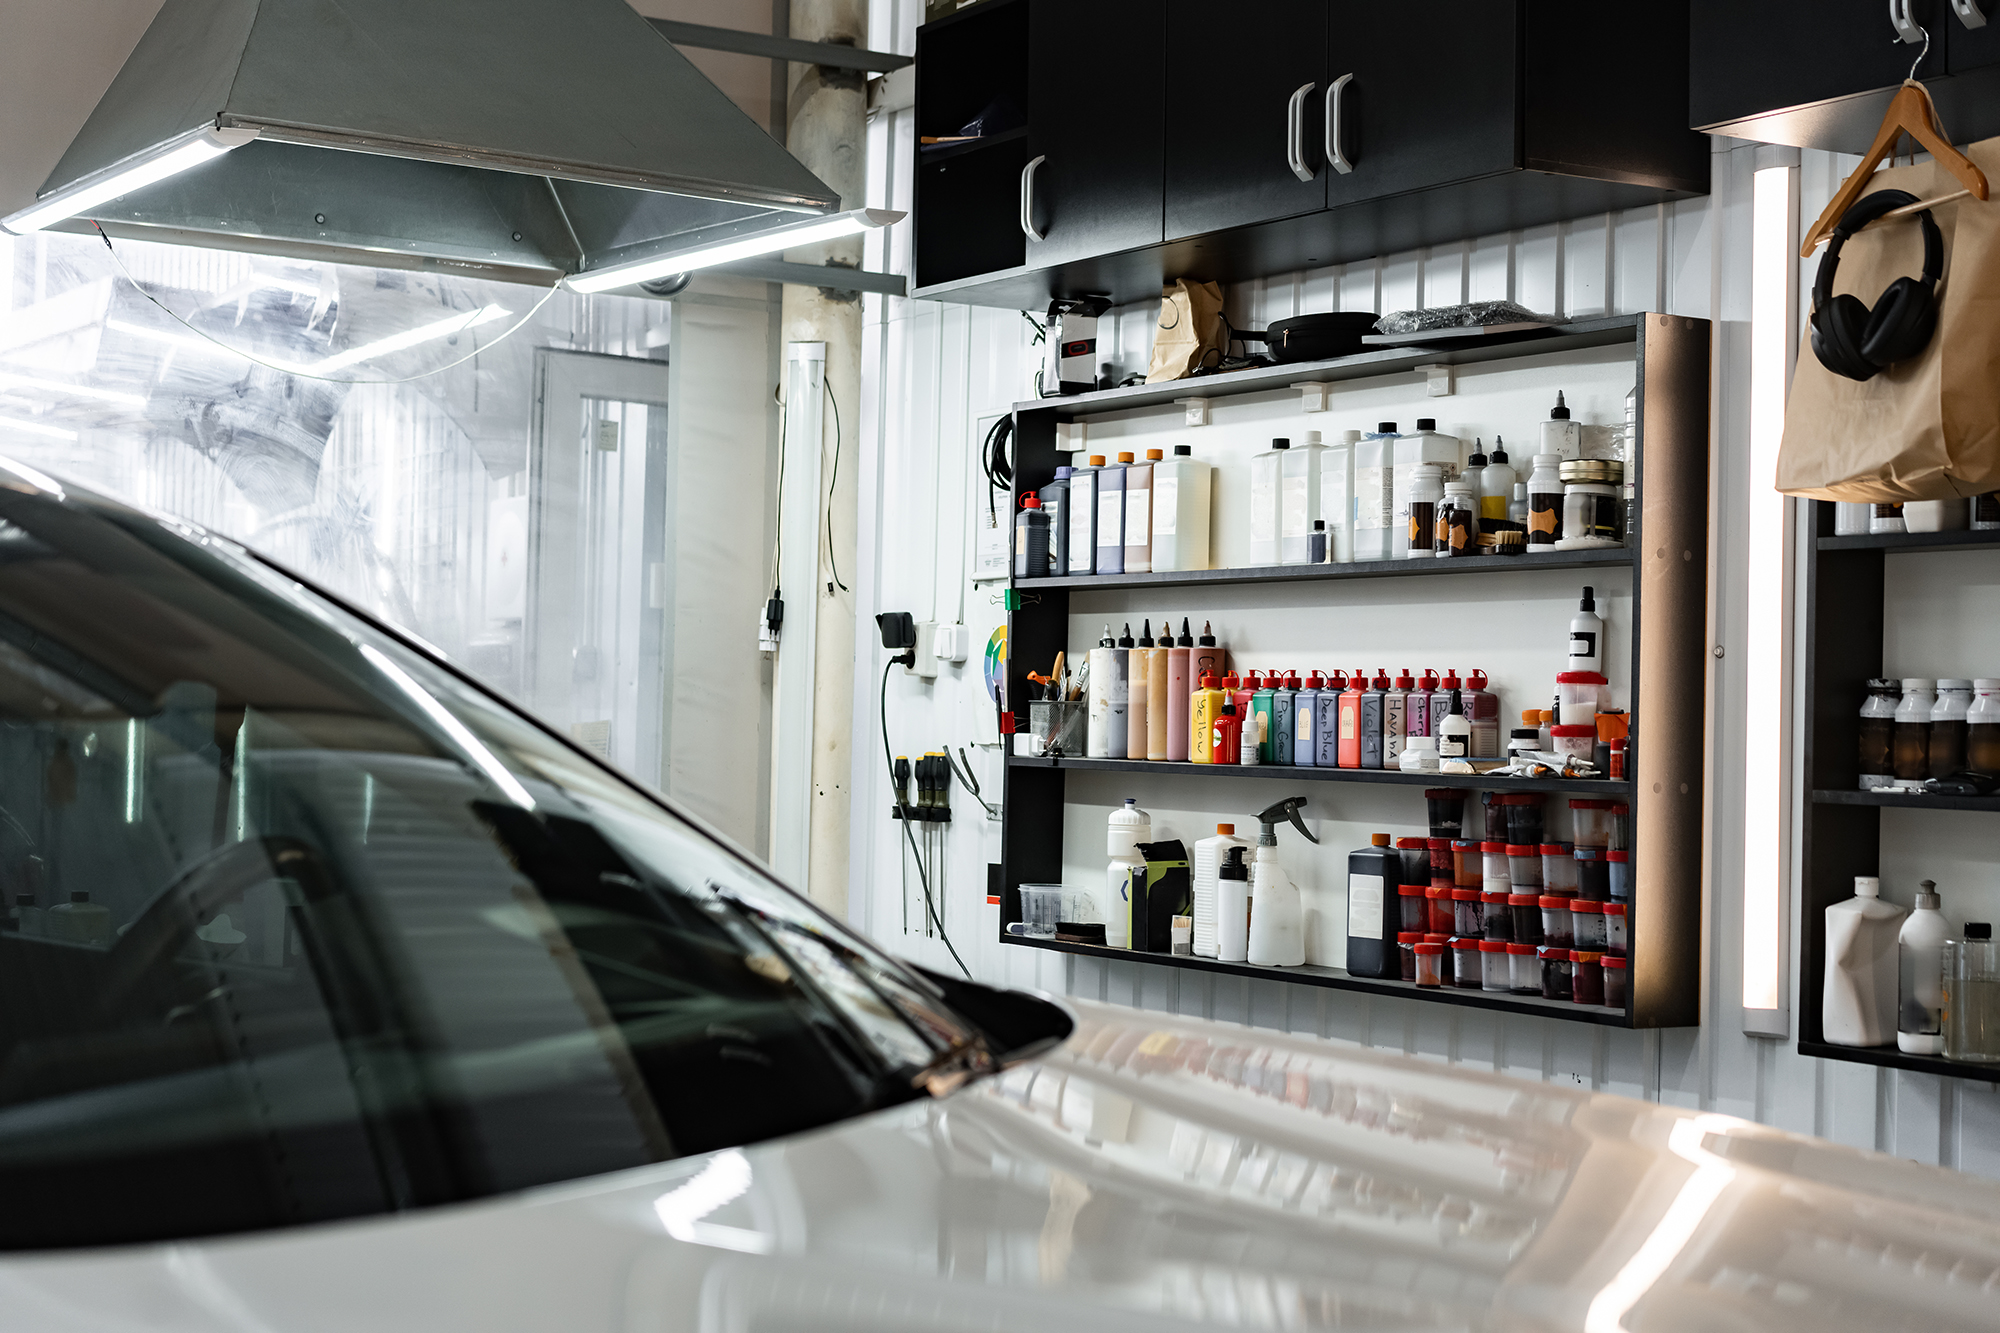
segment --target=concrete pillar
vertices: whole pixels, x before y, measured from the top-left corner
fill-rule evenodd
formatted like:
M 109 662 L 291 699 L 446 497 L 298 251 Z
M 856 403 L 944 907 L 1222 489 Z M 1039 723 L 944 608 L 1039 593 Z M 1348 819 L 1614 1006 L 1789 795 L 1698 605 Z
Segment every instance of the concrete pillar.
M 855 577 L 862 309 L 857 293 L 786 285 L 782 305 L 783 341 L 823 341 L 827 348 L 825 378 L 834 402 L 827 405 L 824 477 L 832 484 L 812 519 L 798 523 L 793 532 L 817 532 L 819 550 L 813 707 L 812 790 L 807 890 L 813 900 L 837 918 L 847 919 L 848 903 L 849 827 L 854 732 L 855 597 L 846 587 Z M 864 206 L 866 91 L 862 73 L 794 63 L 791 67 L 786 145 L 797 158 L 840 195 L 843 210 Z M 862 47 L 867 29 L 865 0 L 791 0 L 790 37 Z M 864 241 L 858 236 L 786 252 L 792 262 L 861 266 Z

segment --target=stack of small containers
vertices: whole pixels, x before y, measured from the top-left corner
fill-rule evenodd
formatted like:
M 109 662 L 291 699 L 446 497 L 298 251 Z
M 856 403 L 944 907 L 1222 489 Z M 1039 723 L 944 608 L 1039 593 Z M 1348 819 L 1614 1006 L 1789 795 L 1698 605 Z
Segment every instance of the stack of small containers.
M 1433 837 L 1398 840 L 1404 866 L 1399 939 L 1403 978 L 1420 986 L 1445 986 L 1524 995 L 1624 1010 L 1627 1004 L 1628 925 L 1631 885 L 1626 834 L 1630 809 L 1621 801 L 1570 799 L 1574 843 L 1543 841 L 1543 796 L 1527 793 L 1485 793 L 1487 839 L 1464 839 L 1462 809 L 1463 791 L 1429 790 Z

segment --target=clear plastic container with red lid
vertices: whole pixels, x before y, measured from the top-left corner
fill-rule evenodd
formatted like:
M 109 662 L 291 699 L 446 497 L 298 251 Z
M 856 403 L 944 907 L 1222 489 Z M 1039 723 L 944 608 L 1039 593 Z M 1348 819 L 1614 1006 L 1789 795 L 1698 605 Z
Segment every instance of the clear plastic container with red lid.
M 1546 946 L 1567 949 L 1573 947 L 1573 915 L 1570 909 L 1571 899 L 1567 897 L 1543 896 L 1539 901 L 1544 942 Z
M 1536 995 L 1540 993 L 1540 966 L 1535 945 L 1515 942 L 1507 946 L 1509 969 L 1509 989 L 1511 993 L 1522 995 Z
M 1511 936 L 1512 942 L 1533 945 L 1543 944 L 1542 918 L 1540 912 L 1540 894 L 1530 892 L 1509 894 L 1508 900 L 1513 929 Z
M 1606 799 L 1588 798 L 1571 798 L 1568 803 L 1571 811 L 1573 841 L 1576 847 L 1608 848 L 1611 844 L 1614 802 Z M 1594 746 L 1594 728 L 1592 734 Z
M 1506 942 L 1486 940 L 1479 944 L 1481 963 L 1481 989 L 1490 992 L 1507 992 L 1511 987 L 1511 979 Z

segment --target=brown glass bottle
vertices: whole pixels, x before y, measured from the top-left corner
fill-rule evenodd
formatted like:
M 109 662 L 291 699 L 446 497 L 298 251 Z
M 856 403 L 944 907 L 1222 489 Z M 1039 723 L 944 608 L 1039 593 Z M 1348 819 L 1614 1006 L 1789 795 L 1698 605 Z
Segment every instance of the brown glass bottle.
M 1967 765 L 1967 723 L 1959 720 L 1941 720 L 1932 722 L 1928 753 L 1928 776 L 1940 779 L 1965 771 Z
M 1866 790 L 1885 785 L 1893 779 L 1893 719 L 1900 692 L 1899 683 L 1884 677 L 1868 681 L 1868 693 L 1858 719 L 1858 740 L 1857 771 L 1862 789 Z
M 1907 780 L 1920 779 L 1929 776 L 1929 747 L 1931 724 L 1927 722 L 1898 722 L 1894 723 L 1892 766 L 1895 778 Z
M 1967 727 L 1966 756 L 1966 767 L 1973 771 L 1990 774 L 2000 774 L 2000 724 L 1974 724 Z

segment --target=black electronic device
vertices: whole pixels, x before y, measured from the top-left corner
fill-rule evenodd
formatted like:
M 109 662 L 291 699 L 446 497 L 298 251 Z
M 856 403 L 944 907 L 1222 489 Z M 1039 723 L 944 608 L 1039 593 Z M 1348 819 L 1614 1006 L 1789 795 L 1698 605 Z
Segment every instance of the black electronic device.
M 1832 288 L 1844 242 L 1857 230 L 1894 210 L 1920 202 L 1906 191 L 1882 190 L 1863 197 L 1846 212 L 1832 232 L 1814 282 L 1811 324 L 1811 346 L 1819 362 L 1832 372 L 1857 381 L 1866 381 L 1888 365 L 1919 354 L 1933 336 L 1937 320 L 1935 290 L 1943 269 L 1942 235 L 1928 208 L 1917 213 L 1924 237 L 1924 259 L 1921 277 L 1899 277 L 1886 288 L 1872 308 L 1851 294 L 1833 295 Z
M 912 614 L 907 612 L 883 612 L 875 616 L 881 638 L 882 646 L 898 654 L 892 661 L 898 662 L 906 667 L 913 667 L 915 663 L 916 631 Z

